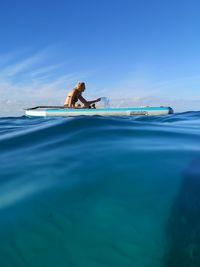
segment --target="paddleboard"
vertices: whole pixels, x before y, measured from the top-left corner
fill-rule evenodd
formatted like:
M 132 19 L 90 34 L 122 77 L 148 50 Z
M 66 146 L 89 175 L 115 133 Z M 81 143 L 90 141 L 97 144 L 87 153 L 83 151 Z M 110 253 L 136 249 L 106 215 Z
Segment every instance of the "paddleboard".
M 96 115 L 101 116 L 134 116 L 149 115 L 149 116 L 173 114 L 173 109 L 170 107 L 162 107 L 164 106 L 158 107 L 136 107 L 114 108 L 93 108 L 89 109 L 83 108 L 66 108 L 62 106 L 39 106 L 37 107 L 36 107 L 25 109 L 25 115 L 31 117 L 41 117 L 54 116 L 58 117 L 71 116 L 92 116 Z

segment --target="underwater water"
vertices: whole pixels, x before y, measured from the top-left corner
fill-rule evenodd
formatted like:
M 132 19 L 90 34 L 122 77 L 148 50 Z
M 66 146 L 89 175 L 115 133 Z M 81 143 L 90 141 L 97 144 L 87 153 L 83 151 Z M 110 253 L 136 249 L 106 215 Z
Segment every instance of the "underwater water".
M 148 117 L 101 117 L 51 118 L 28 118 L 24 117 L 8 118 L 0 118 L 0 266 L 11 267 L 109 267 L 173 267 L 200 266 L 200 112 L 186 112 L 166 116 Z

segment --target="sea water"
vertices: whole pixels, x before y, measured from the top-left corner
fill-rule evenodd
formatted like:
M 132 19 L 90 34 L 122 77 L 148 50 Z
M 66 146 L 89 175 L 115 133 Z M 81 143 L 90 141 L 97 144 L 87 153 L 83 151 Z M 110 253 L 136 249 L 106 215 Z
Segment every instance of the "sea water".
M 173 267 L 200 266 L 200 112 L 186 112 L 166 116 L 106 117 L 34 118 L 19 117 L 11 118 L 0 118 L 0 267 L 111 267 Z

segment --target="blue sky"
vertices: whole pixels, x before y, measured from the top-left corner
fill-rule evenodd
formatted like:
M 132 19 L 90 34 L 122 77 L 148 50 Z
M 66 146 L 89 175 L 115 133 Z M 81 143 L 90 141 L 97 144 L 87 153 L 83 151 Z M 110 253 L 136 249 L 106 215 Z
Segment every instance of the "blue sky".
M 33 0 L 1 0 L 0 17 L 0 36 L 1 40 L 0 51 L 0 103 L 2 107 L 1 115 L 6 112 L 16 114 L 25 106 L 41 104 L 62 104 L 68 90 L 79 80 L 85 81 L 87 86 L 86 97 L 91 98 L 102 96 L 109 96 L 113 101 L 113 105 L 172 105 L 177 111 L 199 109 L 200 97 L 200 15 L 200 1 L 160 0 L 103 0 L 99 1 L 93 0 Z

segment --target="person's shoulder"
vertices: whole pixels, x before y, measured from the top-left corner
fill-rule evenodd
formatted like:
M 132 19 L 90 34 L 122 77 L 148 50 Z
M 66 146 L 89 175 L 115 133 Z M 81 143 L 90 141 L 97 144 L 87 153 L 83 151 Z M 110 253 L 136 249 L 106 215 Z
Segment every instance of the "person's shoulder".
M 70 89 L 69 93 L 71 93 L 71 94 L 75 92 L 76 92 L 76 88 L 71 88 L 73 89 Z

